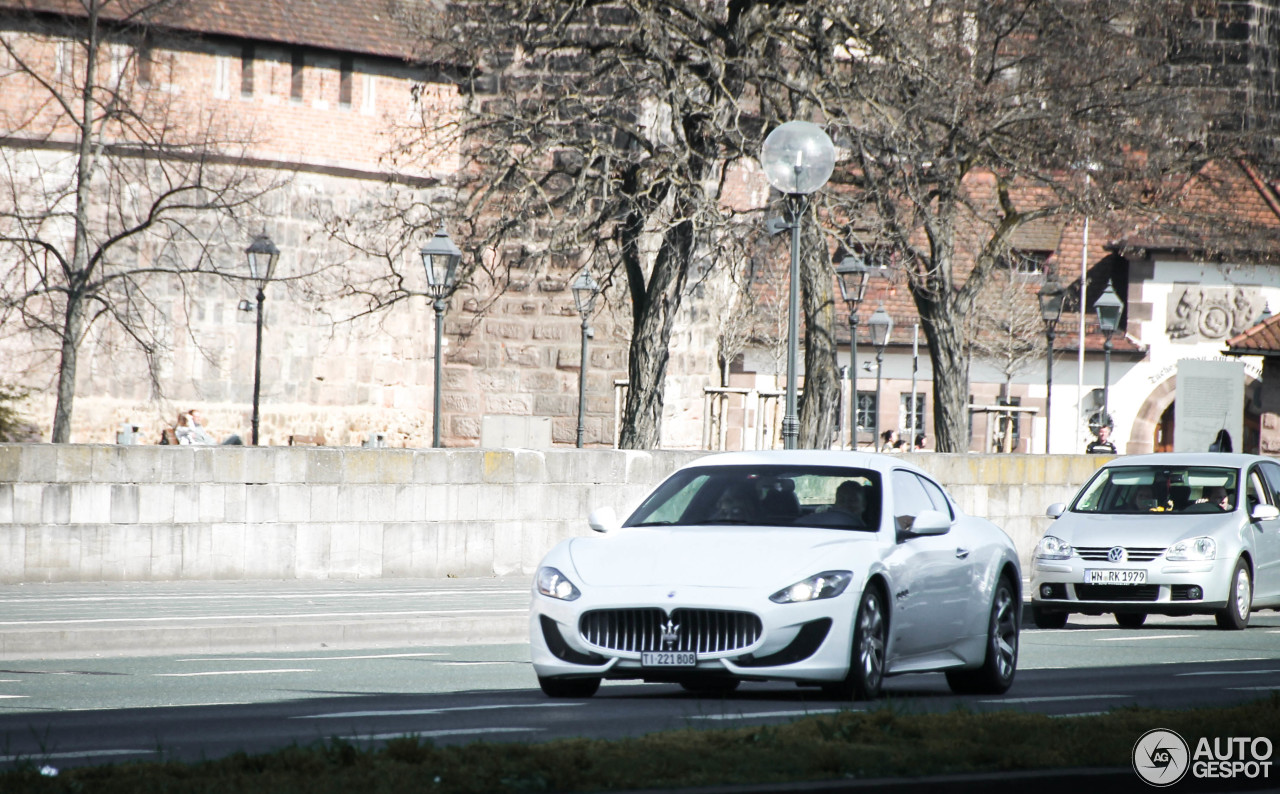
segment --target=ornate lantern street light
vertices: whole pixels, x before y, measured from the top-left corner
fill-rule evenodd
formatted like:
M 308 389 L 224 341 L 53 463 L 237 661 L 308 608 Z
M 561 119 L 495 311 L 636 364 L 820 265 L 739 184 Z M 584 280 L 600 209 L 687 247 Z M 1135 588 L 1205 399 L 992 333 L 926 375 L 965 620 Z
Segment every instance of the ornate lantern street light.
M 875 437 L 875 448 L 877 452 L 881 451 L 880 424 L 879 420 L 881 404 L 881 377 L 883 354 L 889 340 L 894 322 L 881 304 L 872 315 L 868 322 L 876 355 L 876 399 L 874 425 Z
M 1124 303 L 1114 291 L 1112 283 L 1108 282 L 1107 287 L 1095 302 L 1095 310 L 1097 315 L 1099 326 L 1105 337 L 1104 348 L 1104 381 L 1102 422 L 1110 424 L 1109 406 L 1109 379 L 1110 361 L 1112 346 L 1112 336 L 1119 326 L 1120 318 L 1124 308 Z
M 1053 365 L 1054 343 L 1056 335 L 1056 327 L 1061 317 L 1065 300 L 1065 292 L 1055 272 L 1046 276 L 1045 281 L 1037 295 L 1039 302 L 1041 317 L 1044 323 L 1047 343 L 1046 384 L 1046 406 L 1045 453 L 1050 454 L 1051 422 L 1051 403 L 1053 380 Z
M 793 450 L 798 446 L 799 424 L 797 405 L 800 229 L 802 217 L 808 203 L 808 196 L 821 188 L 829 179 L 834 169 L 835 146 L 825 131 L 811 122 L 791 121 L 778 126 L 765 138 L 760 159 L 765 175 L 772 186 L 787 196 L 788 213 L 785 219 L 770 219 L 767 226 L 771 235 L 789 229 L 791 233 L 791 250 L 789 283 L 786 406 L 782 429 L 784 448 Z
M 850 387 L 850 450 L 857 450 L 857 350 L 858 308 L 865 296 L 870 270 L 860 256 L 846 256 L 835 270 L 841 295 L 848 308 L 851 340 L 850 345 L 851 362 L 849 371 Z
M 435 314 L 435 344 L 433 412 L 433 447 L 441 447 L 441 398 L 443 326 L 443 315 L 447 305 L 447 300 L 456 285 L 456 270 L 461 257 L 461 251 L 452 241 L 442 223 L 433 237 L 420 251 L 428 283 L 428 293 L 432 297 Z
M 576 307 L 581 317 L 581 348 L 577 423 L 576 434 L 576 448 L 582 448 L 584 439 L 584 413 L 586 388 L 585 383 L 588 354 L 588 341 L 594 334 L 588 323 L 597 298 L 600 293 L 600 286 L 585 268 L 571 286 Z
M 256 339 L 253 396 L 252 400 L 251 441 L 255 447 L 259 444 L 261 368 L 262 344 L 262 335 L 264 312 L 265 288 L 272 278 L 280 253 L 265 232 L 255 237 L 246 251 L 250 276 L 257 286 L 256 301 Z

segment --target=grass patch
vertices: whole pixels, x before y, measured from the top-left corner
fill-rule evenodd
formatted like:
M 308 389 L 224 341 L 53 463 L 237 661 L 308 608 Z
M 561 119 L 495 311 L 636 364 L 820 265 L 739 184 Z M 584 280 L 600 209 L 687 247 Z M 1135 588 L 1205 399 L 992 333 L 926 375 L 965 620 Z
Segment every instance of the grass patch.
M 371 751 L 340 739 L 258 755 L 239 754 L 200 763 L 135 763 L 68 769 L 55 776 L 41 775 L 39 757 L 0 775 L 0 790 L 9 794 L 68 792 L 143 794 L 154 792 L 273 794 L 345 794 L 349 792 L 470 794 L 496 792 L 564 792 L 929 775 L 970 772 L 1130 766 L 1133 743 L 1150 729 L 1176 730 L 1194 749 L 1198 737 L 1280 736 L 1280 694 L 1235 707 L 1176 711 L 1127 708 L 1092 717 L 1062 718 L 1011 712 L 978 714 L 961 710 L 943 714 L 903 714 L 890 708 L 804 718 L 782 725 L 719 730 L 681 730 L 616 741 L 576 739 L 533 744 L 475 744 L 441 747 L 412 736 L 390 741 Z

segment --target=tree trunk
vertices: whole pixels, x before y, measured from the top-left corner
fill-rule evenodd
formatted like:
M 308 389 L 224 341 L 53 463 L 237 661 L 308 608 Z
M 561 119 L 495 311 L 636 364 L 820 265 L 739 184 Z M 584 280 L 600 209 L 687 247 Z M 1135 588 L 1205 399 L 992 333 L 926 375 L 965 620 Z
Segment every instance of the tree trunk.
M 921 317 L 933 370 L 934 418 L 935 449 L 939 452 L 966 452 L 969 448 L 970 439 L 968 415 L 970 354 L 964 342 L 963 321 L 949 300 L 916 296 L 915 302 Z
M 671 331 L 682 300 L 693 242 L 692 222 L 684 221 L 670 228 L 665 235 L 646 286 L 637 260 L 628 259 L 628 274 L 633 304 L 633 334 L 629 349 L 628 374 L 629 382 L 620 435 L 619 446 L 624 449 L 654 449 L 660 445 L 666 369 L 668 363 Z
M 837 342 L 834 330 L 835 318 L 832 272 L 826 262 L 826 250 L 820 235 L 814 232 L 805 235 L 806 244 L 800 265 L 804 322 L 804 386 L 799 410 L 800 428 L 798 447 L 802 449 L 829 449 L 837 430 L 836 415 L 839 408 L 840 391 Z
M 82 303 L 76 293 L 71 293 L 68 298 L 61 338 L 60 362 L 58 372 L 57 395 L 51 443 L 69 443 L 74 400 L 79 341 L 83 325 L 83 314 Z

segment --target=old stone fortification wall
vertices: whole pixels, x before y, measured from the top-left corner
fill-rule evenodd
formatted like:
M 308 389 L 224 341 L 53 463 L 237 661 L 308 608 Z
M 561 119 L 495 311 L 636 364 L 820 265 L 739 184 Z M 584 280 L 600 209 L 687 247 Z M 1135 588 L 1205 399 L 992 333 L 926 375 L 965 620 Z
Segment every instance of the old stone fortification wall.
M 671 471 L 705 453 L 681 451 L 290 448 L 169 447 L 24 444 L 0 446 L 0 583 L 196 579 L 283 579 L 532 575 L 541 556 L 561 539 L 590 532 L 584 518 L 593 507 L 615 504 L 621 514 Z M 966 511 L 991 518 L 1014 538 L 1026 563 L 1048 520 L 1042 517 L 1047 504 L 1067 499 L 1104 459 L 1096 456 L 950 455 L 922 453 L 911 458 L 948 486 Z

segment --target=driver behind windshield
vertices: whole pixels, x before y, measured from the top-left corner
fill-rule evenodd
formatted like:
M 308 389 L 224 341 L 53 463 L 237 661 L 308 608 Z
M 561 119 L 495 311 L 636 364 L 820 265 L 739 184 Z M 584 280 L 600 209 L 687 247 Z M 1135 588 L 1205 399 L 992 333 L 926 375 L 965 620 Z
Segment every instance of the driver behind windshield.
M 746 522 L 753 520 L 757 512 L 756 496 L 754 490 L 749 484 L 741 483 L 736 483 L 725 489 L 717 500 L 715 509 L 709 518 L 719 521 Z

